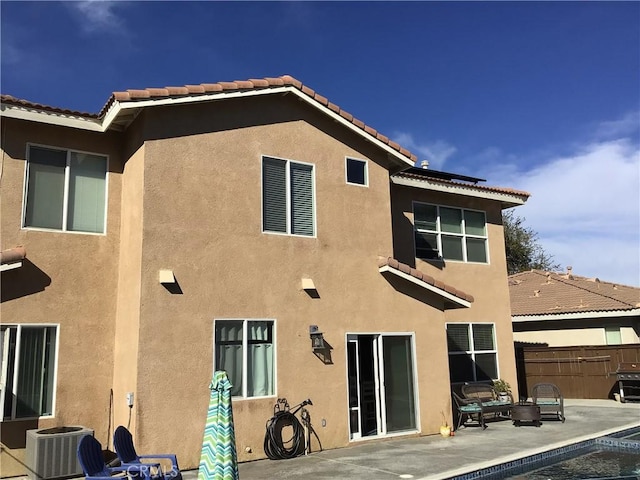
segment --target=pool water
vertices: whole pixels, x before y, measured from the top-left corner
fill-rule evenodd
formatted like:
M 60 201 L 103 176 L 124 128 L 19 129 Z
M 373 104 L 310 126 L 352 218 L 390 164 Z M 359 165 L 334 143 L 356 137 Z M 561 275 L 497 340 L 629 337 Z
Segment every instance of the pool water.
M 640 480 L 640 427 L 635 427 L 611 435 L 585 441 L 525 457 L 456 477 L 455 480 L 584 480 L 589 479 L 612 480 Z
M 599 449 L 529 472 L 506 477 L 513 480 L 563 480 L 617 478 L 640 478 L 640 452 L 622 451 L 611 449 Z

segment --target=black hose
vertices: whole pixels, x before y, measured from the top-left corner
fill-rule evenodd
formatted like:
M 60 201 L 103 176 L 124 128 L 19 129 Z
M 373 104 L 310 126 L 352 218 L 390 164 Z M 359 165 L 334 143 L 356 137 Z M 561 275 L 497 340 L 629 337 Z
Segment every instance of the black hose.
M 300 422 L 295 415 L 287 411 L 281 411 L 275 413 L 273 417 L 267 422 L 264 444 L 264 452 L 271 460 L 288 459 L 296 457 L 304 453 L 305 447 L 305 439 L 304 430 Z M 283 428 L 291 426 L 293 430 L 293 436 L 288 440 L 283 440 L 282 435 Z

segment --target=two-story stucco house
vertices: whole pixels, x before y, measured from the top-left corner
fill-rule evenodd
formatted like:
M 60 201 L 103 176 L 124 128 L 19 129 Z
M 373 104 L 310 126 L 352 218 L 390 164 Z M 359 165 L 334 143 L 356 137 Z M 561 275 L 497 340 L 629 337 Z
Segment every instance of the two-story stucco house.
M 284 77 L 114 93 L 99 114 L 86 114 L 37 104 L 7 96 L 2 96 L 2 306 L 4 434 L 24 428 L 79 424 L 91 427 L 105 447 L 114 424 L 130 424 L 139 451 L 175 451 L 184 469 L 198 465 L 213 370 L 225 369 L 232 382 L 237 447 L 241 461 L 264 458 L 263 438 L 277 398 L 286 397 L 292 405 L 310 397 L 311 421 L 324 449 L 342 447 L 352 442 L 395 435 L 426 435 L 438 432 L 442 413 L 451 416 L 451 383 L 503 378 L 515 385 L 515 367 L 501 209 L 525 203 L 528 193 L 480 185 L 476 179 L 415 168 L 416 156 L 290 76 Z M 311 334 L 321 332 L 324 348 L 312 349 Z M 127 392 L 134 393 L 133 407 L 127 406 Z

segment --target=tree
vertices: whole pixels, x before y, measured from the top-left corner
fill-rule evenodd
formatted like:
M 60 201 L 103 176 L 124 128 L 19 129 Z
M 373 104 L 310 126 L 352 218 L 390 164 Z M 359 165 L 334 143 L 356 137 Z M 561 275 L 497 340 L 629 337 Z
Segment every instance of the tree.
M 508 275 L 532 269 L 538 269 L 548 271 L 556 271 L 560 269 L 560 265 L 554 261 L 553 256 L 547 253 L 539 243 L 538 234 L 532 229 L 524 225 L 525 219 L 516 215 L 513 210 L 503 211 L 503 222 Z

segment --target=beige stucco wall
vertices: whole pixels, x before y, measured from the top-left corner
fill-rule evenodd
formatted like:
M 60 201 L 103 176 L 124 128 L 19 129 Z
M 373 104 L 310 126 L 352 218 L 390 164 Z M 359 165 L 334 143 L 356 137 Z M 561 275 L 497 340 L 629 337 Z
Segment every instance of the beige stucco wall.
M 550 347 L 569 346 L 596 345 L 607 345 L 605 327 L 583 327 L 577 328 L 567 328 L 547 329 L 536 331 L 514 331 L 514 341 L 536 343 L 547 343 Z M 621 340 L 621 344 L 633 344 L 640 343 L 640 338 L 637 333 L 640 329 L 630 326 L 620 326 Z
M 449 309 L 445 315 L 446 322 L 487 322 L 495 324 L 498 358 L 499 376 L 510 383 L 515 398 L 518 398 L 510 308 L 510 302 L 508 290 L 506 260 L 500 202 L 439 192 L 426 191 L 411 187 L 393 185 L 392 194 L 394 209 L 394 247 L 397 258 L 416 267 L 420 270 L 473 296 L 474 301 L 470 309 Z M 482 211 L 486 213 L 489 248 L 488 264 L 458 262 L 454 261 L 430 262 L 415 258 L 413 226 L 413 201 Z
M 52 279 L 44 291 L 2 303 L 3 322 L 46 318 L 61 324 L 57 417 L 41 424 L 82 423 L 95 428 L 99 439 L 105 444 L 109 390 L 114 389 L 114 425 L 131 423 L 138 451 L 175 451 L 184 469 L 198 465 L 213 370 L 213 325 L 215 319 L 274 319 L 276 346 L 276 392 L 272 398 L 233 401 L 240 461 L 262 458 L 265 423 L 271 417 L 276 397 L 286 397 L 292 405 L 311 397 L 311 420 L 325 449 L 348 445 L 346 334 L 397 332 L 412 336 L 415 343 L 418 431 L 422 434 L 437 433 L 442 413 L 451 414 L 445 323 L 449 321 L 488 321 L 496 323 L 501 376 L 516 385 L 499 206 L 489 201 L 471 201 L 410 189 L 394 190 L 393 223 L 387 157 L 369 143 L 291 97 L 255 99 L 231 100 L 192 106 L 154 107 L 143 112 L 124 134 L 89 134 L 56 127 L 29 127 L 17 121 L 3 122 L 11 127 L 2 181 L 2 249 L 24 244 L 32 261 Z M 107 235 L 96 236 L 20 230 L 20 221 L 25 141 L 111 154 L 112 171 L 109 175 L 109 214 Z M 487 265 L 449 264 L 440 269 L 420 261 L 417 268 L 476 297 L 471 309 L 445 310 L 442 298 L 404 281 L 378 273 L 378 256 L 394 256 L 406 263 L 414 263 L 411 219 L 405 214 L 412 198 L 488 211 L 491 264 Z M 316 238 L 261 233 L 261 158 L 263 154 L 315 165 Z M 345 183 L 345 156 L 368 160 L 369 187 L 350 186 Z M 331 362 L 323 363 L 311 352 L 308 325 L 318 325 L 331 347 Z M 159 269 L 173 269 L 181 292 L 172 292 L 157 282 Z M 302 277 L 314 279 L 320 298 L 312 298 L 299 287 Z M 126 407 L 125 392 L 136 394 L 133 410 Z
M 144 191 L 144 146 L 140 146 L 128 159 L 124 167 L 122 186 L 121 232 L 117 295 L 117 313 L 115 319 L 113 386 L 114 398 L 114 420 L 116 425 L 128 425 L 135 432 L 135 416 L 128 405 L 126 394 L 130 392 L 134 393 L 133 408 L 138 404 L 134 394 L 137 390 L 140 317 L 141 300 L 142 242 L 143 207 Z
M 2 429 L 7 432 L 24 424 L 31 428 L 64 425 L 81 424 L 94 428 L 100 441 L 106 442 L 110 390 L 113 371 L 113 349 L 120 225 L 120 184 L 121 158 L 117 135 L 91 133 L 3 118 L 2 127 L 1 230 L 1 250 L 24 244 L 28 257 L 22 267 L 1 273 L 2 291 L 1 318 L 2 324 L 59 324 L 59 342 L 55 417 L 37 422 L 4 422 Z M 82 150 L 109 156 L 107 231 L 105 235 L 96 235 L 22 229 L 21 224 L 27 142 L 48 146 Z
M 389 256 L 393 254 L 388 170 L 381 165 L 387 161 L 368 145 L 294 102 L 273 104 L 268 101 L 224 106 L 192 108 L 183 114 L 180 109 L 157 109 L 145 114 L 145 190 L 139 357 L 136 416 L 136 441 L 148 451 L 175 450 L 186 467 L 197 465 L 209 398 L 208 386 L 213 370 L 213 319 L 275 319 L 277 348 L 277 389 L 273 398 L 233 401 L 240 460 L 262 459 L 265 428 L 277 397 L 287 397 L 292 405 L 310 397 L 314 403 L 309 412 L 324 449 L 348 445 L 345 334 L 372 332 L 403 332 L 415 335 L 421 433 L 436 433 L 440 424 L 440 411 L 451 411 L 442 300 L 410 286 L 412 296 L 399 291 L 378 272 L 377 255 Z M 261 155 L 268 155 L 315 164 L 317 238 L 305 238 L 261 233 Z M 345 155 L 369 160 L 369 187 L 348 186 L 345 181 Z M 323 364 L 311 351 L 308 327 L 317 324 L 332 347 L 332 364 Z M 159 268 L 173 269 L 183 294 L 172 294 L 157 282 Z M 313 299 L 299 288 L 302 277 L 313 278 L 321 298 Z M 240 107 L 247 118 L 257 119 L 257 125 L 226 127 L 234 122 Z M 184 134 L 178 138 L 164 138 L 177 129 Z M 190 133 L 184 124 L 196 125 L 200 132 Z

